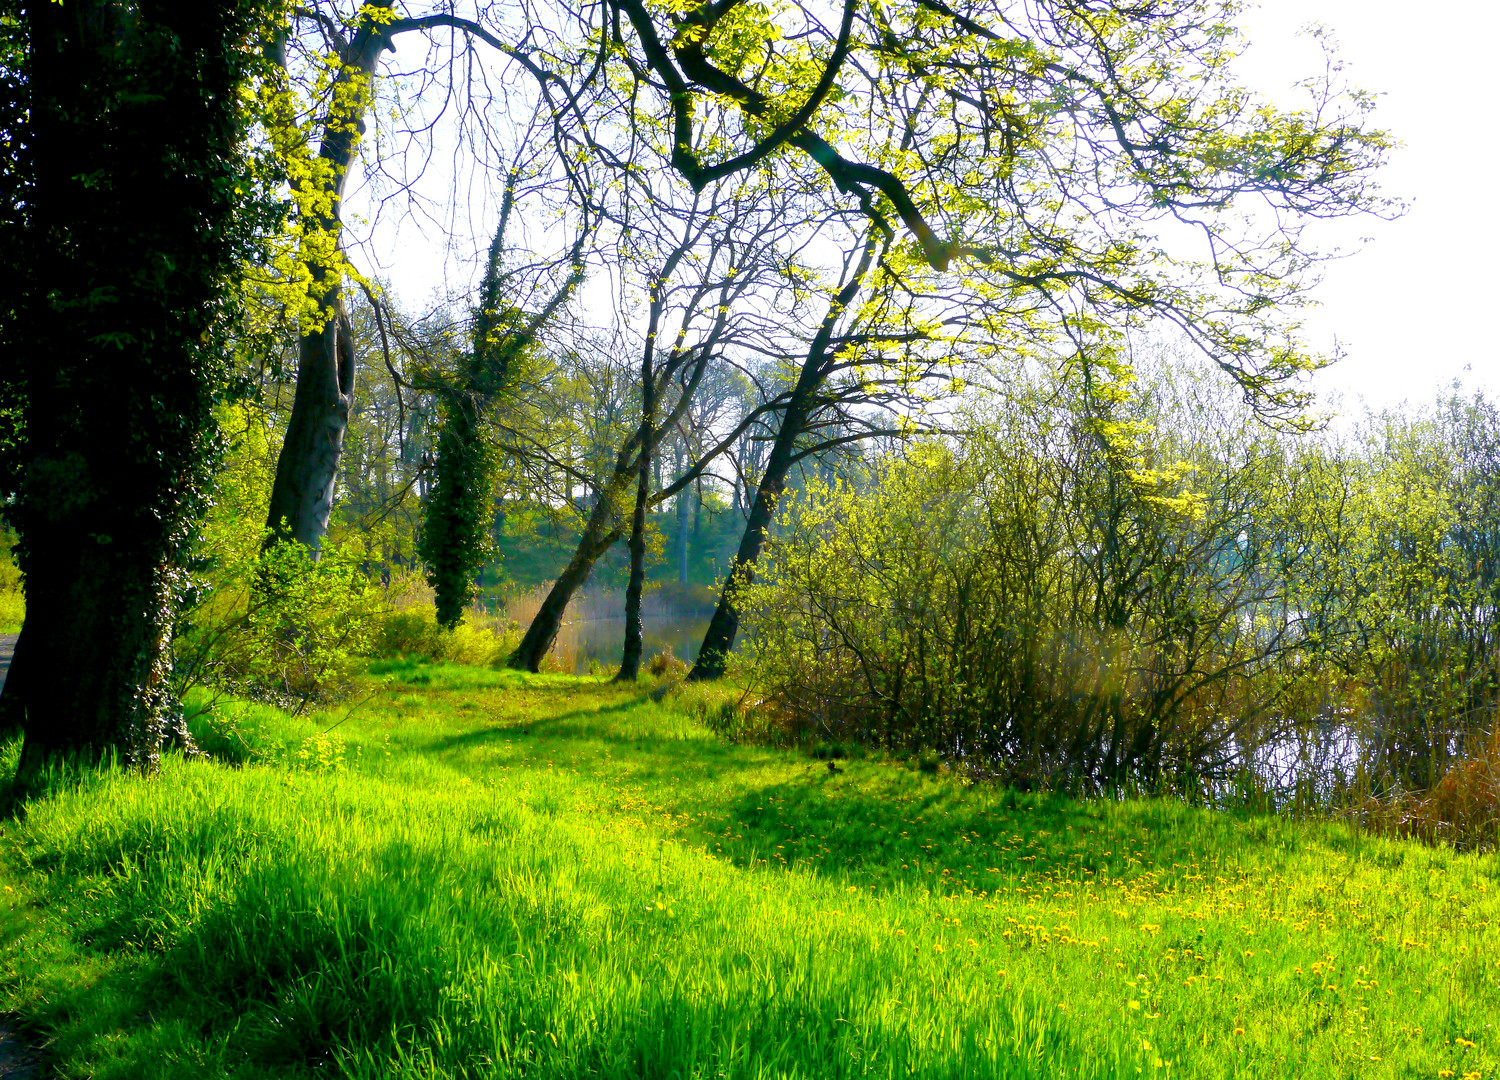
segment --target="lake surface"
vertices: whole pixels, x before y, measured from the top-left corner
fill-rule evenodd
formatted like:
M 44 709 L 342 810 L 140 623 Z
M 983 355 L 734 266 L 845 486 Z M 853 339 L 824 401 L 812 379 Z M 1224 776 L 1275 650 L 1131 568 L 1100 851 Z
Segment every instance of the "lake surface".
M 595 663 L 610 673 L 621 663 L 625 628 L 623 593 L 591 592 L 577 596 L 569 606 L 550 655 L 566 670 L 585 675 Z M 657 592 L 647 593 L 642 602 L 643 662 L 669 648 L 675 657 L 691 664 L 695 659 L 713 612 L 712 605 L 677 603 Z M 532 620 L 546 590 L 539 590 L 529 595 L 515 598 L 508 604 L 506 615 L 514 625 L 523 628 Z
M 710 620 L 708 615 L 694 613 L 685 615 L 663 614 L 643 616 L 643 662 L 668 648 L 679 659 L 690 663 L 694 661 Z M 621 661 L 625 629 L 625 620 L 621 617 L 578 620 L 571 624 L 573 643 L 573 665 L 575 673 L 586 674 L 595 662 L 607 670 L 617 668 Z

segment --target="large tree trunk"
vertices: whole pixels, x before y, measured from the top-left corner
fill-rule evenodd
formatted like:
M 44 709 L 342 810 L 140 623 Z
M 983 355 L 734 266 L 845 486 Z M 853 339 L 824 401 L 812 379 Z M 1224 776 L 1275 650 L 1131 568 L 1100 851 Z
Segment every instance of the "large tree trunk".
M 354 347 L 342 296 L 341 195 L 364 128 L 371 78 L 383 50 L 393 47 L 380 13 L 390 7 L 390 0 L 380 0 L 361 13 L 359 27 L 339 57 L 340 65 L 328 98 L 333 103 L 325 119 L 318 156 L 324 164 L 315 198 L 298 200 L 315 208 L 302 224 L 331 243 L 309 245 L 310 255 L 305 267 L 313 284 L 324 288 L 318 300 L 317 328 L 308 328 L 300 340 L 296 389 L 287 434 L 279 455 L 267 516 L 267 544 L 291 539 L 304 545 L 316 556 L 327 530 L 354 390 Z M 334 254 L 332 265 L 320 261 L 330 249 Z
M 355 359 L 351 332 L 338 287 L 330 291 L 326 306 L 334 313 L 319 332 L 304 335 L 300 340 L 298 372 L 293 407 L 279 457 L 269 505 L 267 543 L 293 539 L 316 555 L 328 528 L 338 470 L 353 400 L 355 376 Z
M 4 711 L 24 719 L 23 770 L 59 755 L 95 760 L 110 756 L 150 769 L 168 737 L 186 737 L 169 689 L 171 633 L 191 534 L 204 506 L 212 459 L 213 400 L 226 384 L 223 310 L 244 230 L 235 217 L 242 131 L 237 115 L 257 14 L 251 7 L 168 0 L 137 8 L 98 0 L 27 5 L 27 82 L 31 96 L 25 152 L 34 185 L 27 230 L 32 238 L 13 306 L 4 313 L 10 375 L 23 388 L 24 430 L 18 498 L 6 511 L 18 532 L 28 611 L 4 696 Z
M 21 761 L 22 772 L 53 756 L 80 756 L 91 760 L 112 752 L 127 762 L 153 768 L 161 747 L 168 741 L 187 742 L 180 715 L 170 692 L 171 637 L 176 569 L 158 534 L 137 529 L 101 545 L 90 534 L 90 526 L 104 525 L 101 514 L 88 520 L 26 518 L 27 617 L 4 692 L 8 713 L 21 715 L 26 734 Z

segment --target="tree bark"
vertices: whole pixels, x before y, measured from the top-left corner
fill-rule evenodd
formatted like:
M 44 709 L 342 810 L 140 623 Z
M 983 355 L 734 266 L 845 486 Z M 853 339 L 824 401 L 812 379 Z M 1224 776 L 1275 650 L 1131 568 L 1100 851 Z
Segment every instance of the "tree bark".
M 650 492 L 650 452 L 646 448 L 642 454 L 629 545 L 631 562 L 625 602 L 625 633 L 621 666 L 616 680 L 632 682 L 638 679 L 643 647 L 642 600 L 644 585 L 646 538 L 646 513 Z M 650 436 L 647 424 L 643 424 L 643 446 L 649 448 Z
M 95 759 L 117 752 L 122 762 L 153 768 L 164 743 L 188 741 L 170 689 L 174 569 L 159 537 L 142 530 L 120 530 L 103 545 L 89 533 L 104 522 L 96 512 L 82 519 L 28 517 L 26 532 L 27 615 L 4 692 L 7 714 L 20 716 L 26 733 L 19 769 L 24 772 L 55 756 Z
M 340 460 L 353 401 L 355 362 L 352 336 L 339 288 L 335 287 L 324 305 L 334 313 L 320 331 L 302 336 L 299 346 L 299 363 L 293 407 L 280 453 L 269 504 L 267 544 L 290 539 L 308 548 L 316 556 L 328 528 Z
M 638 678 L 643 642 L 641 606 L 644 583 L 646 535 L 646 513 L 650 494 L 653 463 L 659 465 L 659 458 L 653 461 L 656 385 L 653 360 L 663 304 L 661 296 L 662 284 L 671 274 L 685 249 L 683 244 L 668 258 L 662 274 L 653 286 L 648 328 L 641 364 L 641 422 L 637 438 L 640 449 L 638 478 L 630 541 L 630 569 L 626 593 L 625 614 L 625 632 L 621 667 L 616 677 L 617 681 L 634 681 Z
M 33 187 L 25 229 L 30 241 L 12 306 L 3 312 L 8 359 L 23 391 L 24 433 L 17 498 L 5 512 L 17 529 L 28 610 L 4 697 L 4 712 L 24 720 L 23 771 L 59 756 L 98 760 L 111 756 L 150 770 L 167 740 L 187 738 L 170 690 L 171 638 L 191 534 L 204 508 L 213 457 L 213 402 L 227 384 L 225 307 L 249 227 L 237 218 L 243 129 L 238 109 L 260 16 L 253 6 L 166 1 L 138 8 L 95 0 L 26 5 L 26 75 L 31 100 L 24 147 Z
M 306 546 L 316 556 L 326 532 L 355 388 L 353 343 L 342 295 L 342 265 L 324 265 L 315 259 L 305 264 L 313 284 L 323 286 L 318 313 L 322 326 L 306 331 L 300 339 L 296 389 L 286 437 L 280 452 L 269 505 L 266 544 L 292 540 Z M 339 57 L 340 68 L 329 97 L 335 104 L 324 121 L 318 158 L 327 165 L 315 205 L 321 208 L 303 224 L 331 238 L 341 260 L 342 198 L 347 176 L 365 127 L 369 83 L 383 50 L 393 47 L 388 32 L 367 13 Z M 390 6 L 389 0 L 369 5 L 373 12 Z

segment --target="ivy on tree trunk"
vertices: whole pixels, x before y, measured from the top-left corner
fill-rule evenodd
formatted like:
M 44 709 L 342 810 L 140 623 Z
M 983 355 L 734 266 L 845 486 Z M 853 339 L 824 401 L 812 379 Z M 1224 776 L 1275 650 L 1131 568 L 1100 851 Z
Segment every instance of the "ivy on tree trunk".
M 17 293 L 4 311 L 6 413 L 17 419 L 12 499 L 6 513 L 19 535 L 17 551 L 27 594 L 27 614 L 5 695 L 5 712 L 24 723 L 23 770 L 59 755 L 98 759 L 109 755 L 151 769 L 165 743 L 187 737 L 169 688 L 171 639 L 192 533 L 203 511 L 218 439 L 212 406 L 228 385 L 227 344 L 236 265 L 247 255 L 253 224 L 244 212 L 255 185 L 244 154 L 246 121 L 240 89 L 261 61 L 255 42 L 268 34 L 277 5 L 263 0 L 168 0 L 126 5 L 97 0 L 71 0 L 24 7 L 26 112 L 21 162 L 31 186 L 24 211 L 4 223 L 24 240 Z

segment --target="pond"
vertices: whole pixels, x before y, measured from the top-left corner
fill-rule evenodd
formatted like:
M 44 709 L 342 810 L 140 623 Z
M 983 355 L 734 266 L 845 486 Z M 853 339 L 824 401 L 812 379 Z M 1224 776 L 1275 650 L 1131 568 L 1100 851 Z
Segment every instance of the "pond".
M 710 620 L 710 614 L 680 613 L 643 616 L 643 662 L 669 648 L 676 658 L 690 663 L 695 659 Z M 618 667 L 622 656 L 625 626 L 622 615 L 614 618 L 599 618 L 573 623 L 573 665 L 576 673 L 586 673 L 595 662 L 607 671 Z
M 551 654 L 564 669 L 585 675 L 595 663 L 608 672 L 617 668 L 621 660 L 625 628 L 623 594 L 616 592 L 593 592 L 576 597 L 569 607 Z M 714 610 L 711 604 L 685 604 L 654 593 L 648 593 L 642 603 L 643 662 L 668 648 L 676 658 L 690 663 L 694 661 Z M 511 600 L 506 613 L 510 621 L 521 627 L 528 625 L 545 593 L 540 590 L 533 594 Z

